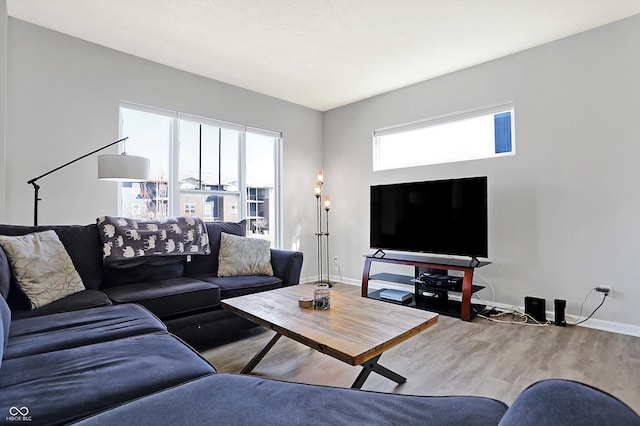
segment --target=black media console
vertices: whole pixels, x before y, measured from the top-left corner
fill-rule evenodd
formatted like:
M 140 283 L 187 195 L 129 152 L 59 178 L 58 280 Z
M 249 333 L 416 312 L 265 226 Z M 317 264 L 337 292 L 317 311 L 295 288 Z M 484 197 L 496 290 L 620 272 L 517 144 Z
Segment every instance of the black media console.
M 362 279 L 361 297 L 380 299 L 380 290 L 369 292 L 368 287 L 369 280 L 375 280 L 406 284 L 413 287 L 413 298 L 403 304 L 417 308 L 436 312 L 446 315 L 458 317 L 468 322 L 474 317 L 476 312 L 480 312 L 485 306 L 471 304 L 471 294 L 485 287 L 472 285 L 474 269 L 492 263 L 485 261 L 471 260 L 397 254 L 381 254 L 377 253 L 373 255 L 366 255 Z M 414 276 L 401 275 L 389 273 L 380 273 L 370 276 L 371 263 L 382 263 L 414 266 Z M 449 291 L 461 292 L 462 300 L 450 300 Z M 463 277 L 449 276 L 447 271 L 462 271 Z

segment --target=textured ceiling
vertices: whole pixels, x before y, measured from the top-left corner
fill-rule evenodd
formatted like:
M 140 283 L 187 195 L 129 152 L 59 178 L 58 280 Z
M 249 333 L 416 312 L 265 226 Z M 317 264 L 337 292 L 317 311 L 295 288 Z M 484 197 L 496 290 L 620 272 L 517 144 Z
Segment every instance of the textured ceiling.
M 10 16 L 121 51 L 203 76 L 323 111 L 514 53 L 640 13 L 640 0 L 54 0 L 7 0 Z

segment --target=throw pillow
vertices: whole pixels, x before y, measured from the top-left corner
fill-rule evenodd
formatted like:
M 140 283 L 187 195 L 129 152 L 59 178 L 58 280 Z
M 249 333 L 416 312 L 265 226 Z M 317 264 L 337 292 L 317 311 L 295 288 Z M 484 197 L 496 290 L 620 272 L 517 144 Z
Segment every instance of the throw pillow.
M 54 230 L 52 230 L 18 236 L 0 236 L 0 244 L 8 259 L 13 273 L 21 289 L 30 300 L 32 309 L 38 308 L 68 295 L 84 290 L 84 285 L 67 252 Z
M 249 275 L 262 275 L 273 276 L 273 272 L 271 262 L 270 242 L 265 240 L 243 237 L 225 233 L 222 233 L 219 255 L 218 277 Z

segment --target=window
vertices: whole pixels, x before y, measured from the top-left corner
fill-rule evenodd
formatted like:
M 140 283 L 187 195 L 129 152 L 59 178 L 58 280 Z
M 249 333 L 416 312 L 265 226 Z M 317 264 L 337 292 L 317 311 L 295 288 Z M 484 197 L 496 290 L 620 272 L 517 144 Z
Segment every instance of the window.
M 270 240 L 275 248 L 279 246 L 279 211 L 278 207 L 281 137 L 280 133 L 169 111 L 123 103 L 120 108 L 121 122 L 121 135 L 130 136 L 125 150 L 130 154 L 148 157 L 151 161 L 151 181 L 139 183 L 123 183 L 120 188 L 119 215 L 136 218 L 157 219 L 182 215 L 199 217 L 206 221 L 232 221 L 247 220 L 247 234 Z
M 194 216 L 196 213 L 196 204 L 194 203 L 185 203 L 184 206 L 184 215 L 187 216 Z M 198 216 L 202 217 L 202 214 L 198 215 Z
M 269 229 L 269 217 L 270 213 L 268 208 L 269 204 L 270 190 L 269 188 L 247 188 L 247 197 L 248 213 L 247 218 L 250 222 L 248 226 L 253 234 L 262 234 Z
M 202 206 L 200 211 L 195 215 L 209 221 L 237 221 L 241 219 L 236 211 L 232 210 L 228 207 L 232 204 L 237 204 L 240 197 L 239 187 L 240 183 L 239 166 L 240 145 L 243 134 L 240 128 L 227 128 L 214 123 L 205 122 L 201 119 L 181 116 L 178 120 L 179 155 L 178 176 L 179 196 L 181 204 L 187 203 Z
M 487 158 L 515 154 L 514 136 L 513 104 L 499 106 L 450 115 L 373 131 L 373 171 Z
M 268 238 L 277 222 L 277 205 L 276 190 L 279 186 L 278 172 L 280 162 L 277 141 L 269 132 L 265 132 L 258 129 L 252 129 L 246 133 L 246 178 L 247 234 L 257 238 Z

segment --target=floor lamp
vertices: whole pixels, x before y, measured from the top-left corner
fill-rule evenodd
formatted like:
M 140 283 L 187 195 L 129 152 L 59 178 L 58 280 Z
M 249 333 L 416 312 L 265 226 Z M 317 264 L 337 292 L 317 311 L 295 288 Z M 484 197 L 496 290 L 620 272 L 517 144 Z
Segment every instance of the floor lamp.
M 316 227 L 317 247 L 317 266 L 318 282 L 325 282 L 331 286 L 330 278 L 329 245 L 329 213 L 331 206 L 331 197 L 326 195 L 322 201 L 322 187 L 324 183 L 324 174 L 323 170 L 319 170 L 316 175 L 316 181 L 314 187 L 314 194 L 316 198 Z M 323 254 L 326 254 L 326 281 L 324 281 L 323 275 L 323 265 L 325 260 Z M 324 207 L 326 220 L 325 224 L 326 228 L 323 230 L 322 211 Z M 323 238 L 326 238 L 326 250 L 323 249 Z
M 128 155 L 124 151 L 121 155 L 102 155 L 98 157 L 98 179 L 103 180 L 125 181 L 136 182 L 149 180 L 150 162 L 148 158 Z M 40 186 L 36 183 L 38 180 L 89 156 L 121 142 L 125 142 L 129 137 L 126 137 L 110 143 L 66 163 L 37 177 L 31 179 L 26 182 L 34 187 L 34 226 L 38 226 L 38 212 L 39 192 Z

